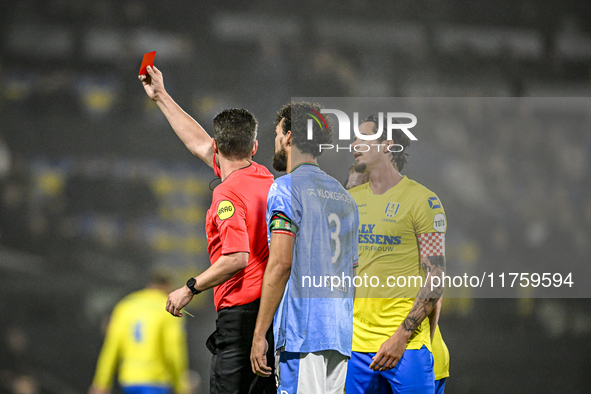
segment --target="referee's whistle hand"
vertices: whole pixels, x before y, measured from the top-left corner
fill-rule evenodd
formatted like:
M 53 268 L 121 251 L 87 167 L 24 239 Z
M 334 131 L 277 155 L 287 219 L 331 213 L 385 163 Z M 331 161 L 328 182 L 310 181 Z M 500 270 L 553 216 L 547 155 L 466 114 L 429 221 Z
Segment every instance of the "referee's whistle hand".
M 183 315 L 181 311 L 192 299 L 193 295 L 191 291 L 188 287 L 184 286 L 170 293 L 166 305 L 166 310 L 174 316 L 178 317 L 182 317 Z
M 258 337 L 254 336 L 253 341 L 250 358 L 252 370 L 256 375 L 263 377 L 269 377 L 271 374 L 272 368 L 267 365 L 267 359 L 266 355 L 268 350 L 268 343 L 264 336 L 262 337 Z

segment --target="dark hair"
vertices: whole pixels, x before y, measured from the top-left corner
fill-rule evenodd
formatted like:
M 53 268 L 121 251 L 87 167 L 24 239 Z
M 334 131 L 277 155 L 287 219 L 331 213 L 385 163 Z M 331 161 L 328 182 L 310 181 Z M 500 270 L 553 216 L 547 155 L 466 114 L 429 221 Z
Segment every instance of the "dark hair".
M 400 144 L 404 149 L 400 152 L 391 152 L 392 156 L 391 160 L 395 164 L 398 171 L 402 171 L 404 167 L 408 160 L 407 157 L 410 155 L 404 151 L 410 146 L 411 140 L 402 130 L 398 129 L 394 129 L 392 132 L 392 137 L 394 144 Z M 374 123 L 373 132 L 377 132 L 379 124 L 379 118 L 377 114 L 373 114 L 369 116 L 361 123 L 370 122 Z M 386 130 L 383 130 L 382 134 L 378 139 L 379 142 L 386 140 L 387 136 Z M 395 119 L 391 120 L 396 123 L 400 123 Z
M 244 109 L 226 109 L 218 114 L 213 120 L 214 130 L 214 135 L 220 154 L 231 160 L 240 160 L 249 157 L 256 139 L 258 124 L 257 120 L 254 115 Z
M 276 116 L 276 124 L 280 123 L 282 119 L 285 119 L 283 126 L 283 133 L 285 134 L 291 129 L 293 144 L 303 153 L 310 154 L 314 157 L 318 157 L 321 153 L 320 148 L 320 144 L 328 144 L 332 142 L 332 124 L 329 118 L 322 116 L 326 123 L 319 119 L 321 126 L 315 120 L 313 123 L 313 138 L 308 141 L 307 134 L 307 123 L 308 119 L 312 119 L 308 113 L 312 113 L 317 118 L 319 117 L 314 112 L 320 113 L 322 105 L 301 101 L 296 102 L 291 102 L 279 110 Z

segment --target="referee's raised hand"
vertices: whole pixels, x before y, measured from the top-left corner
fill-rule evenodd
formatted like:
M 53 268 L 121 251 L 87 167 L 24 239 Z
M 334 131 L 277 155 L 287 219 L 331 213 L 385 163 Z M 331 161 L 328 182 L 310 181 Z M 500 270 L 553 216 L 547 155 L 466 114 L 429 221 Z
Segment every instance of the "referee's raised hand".
M 166 94 L 163 81 L 163 76 L 161 72 L 154 66 L 147 66 L 146 69 L 147 74 L 143 75 L 139 75 L 139 78 L 142 83 L 145 90 L 150 99 L 157 101 L 162 95 Z
M 187 286 L 184 286 L 170 293 L 166 305 L 166 310 L 174 316 L 178 317 L 182 317 L 183 315 L 180 311 L 193 299 L 193 294 Z

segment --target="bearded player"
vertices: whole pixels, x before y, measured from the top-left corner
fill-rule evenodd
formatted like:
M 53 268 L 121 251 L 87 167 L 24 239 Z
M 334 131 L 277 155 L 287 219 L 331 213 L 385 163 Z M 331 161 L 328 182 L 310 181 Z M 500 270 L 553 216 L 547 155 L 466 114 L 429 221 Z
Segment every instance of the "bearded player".
M 429 318 L 443 292 L 443 284 L 433 280 L 434 275 L 441 277 L 445 270 L 444 237 L 447 221 L 440 200 L 430 190 L 400 174 L 407 159 L 403 150 L 410 145 L 410 140 L 400 129 L 394 129 L 390 141 L 384 132 L 370 151 L 359 146 L 366 142 L 358 138 L 353 144 L 356 171 L 368 174 L 369 182 L 349 190 L 359 209 L 360 220 L 358 276 L 377 276 L 385 287 L 357 287 L 354 307 L 354 327 L 352 355 L 348 369 L 346 387 L 347 394 L 365 393 L 434 393 L 434 377 Z M 380 122 L 377 116 L 371 116 L 358 127 L 361 134 L 372 135 L 378 132 Z M 426 275 L 425 281 L 410 280 L 421 275 L 421 269 Z M 395 279 L 397 286 L 392 286 Z
M 263 377 L 272 373 L 266 365 L 267 343 L 264 335 L 274 319 L 275 350 L 277 350 L 279 393 L 300 394 L 343 394 L 348 360 L 351 354 L 353 291 L 351 283 L 339 283 L 335 278 L 352 277 L 357 260 L 358 216 L 355 203 L 348 192 L 334 179 L 319 168 L 316 158 L 320 155 L 319 144 L 332 142 L 332 130 L 329 122 L 314 123 L 312 140 L 308 140 L 306 122 L 312 114 L 319 117 L 320 107 L 309 103 L 293 102 L 280 109 L 276 119 L 275 154 L 272 167 L 289 173 L 277 179 L 271 187 L 267 201 L 267 218 L 270 237 L 270 255 L 263 281 L 260 306 L 252 344 L 251 361 L 253 371 Z

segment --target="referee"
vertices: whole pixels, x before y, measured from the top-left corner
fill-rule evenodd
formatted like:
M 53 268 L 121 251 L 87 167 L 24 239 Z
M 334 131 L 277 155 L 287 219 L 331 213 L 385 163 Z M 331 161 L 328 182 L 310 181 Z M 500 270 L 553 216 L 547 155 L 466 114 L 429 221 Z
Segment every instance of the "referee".
M 177 135 L 191 152 L 213 168 L 216 175 L 223 181 L 213 192 L 212 204 L 206 215 L 206 229 L 211 266 L 199 276 L 189 279 L 186 285 L 169 294 L 165 309 L 175 316 L 182 316 L 181 309 L 189 303 L 193 296 L 207 289 L 214 288 L 214 299 L 218 317 L 215 331 L 207 341 L 207 347 L 213 353 L 210 378 L 210 394 L 275 393 L 276 389 L 274 379 L 255 376 L 250 367 L 250 351 L 259 305 L 263 275 L 269 257 L 265 216 L 267 195 L 273 180 L 272 174 L 263 166 L 251 160 L 259 145 L 256 139 L 257 119 L 245 109 L 230 109 L 223 111 L 214 118 L 214 139 L 210 138 L 206 131 L 177 105 L 165 91 L 162 74 L 156 67 L 147 67 L 147 75 L 139 77 L 148 96 L 157 103 Z M 273 368 L 273 346 L 269 346 L 269 366 Z M 272 329 L 267 332 L 267 339 L 272 342 Z

